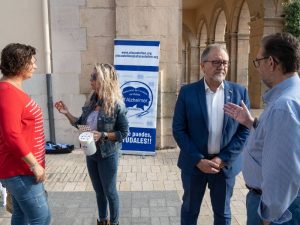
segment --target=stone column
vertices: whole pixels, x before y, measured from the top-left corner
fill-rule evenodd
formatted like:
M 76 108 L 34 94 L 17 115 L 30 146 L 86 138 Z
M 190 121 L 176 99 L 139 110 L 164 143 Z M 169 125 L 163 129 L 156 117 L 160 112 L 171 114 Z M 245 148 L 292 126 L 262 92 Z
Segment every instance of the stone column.
M 227 77 L 227 79 L 231 81 L 236 82 L 237 78 L 237 33 L 226 33 L 225 37 L 226 45 L 227 50 L 229 55 L 230 65 Z
M 236 63 L 237 61 L 236 68 L 236 82 L 246 87 L 248 87 L 248 68 L 249 48 L 249 34 L 238 34 L 237 41 L 237 50 L 236 59 L 237 57 Z
M 184 85 L 182 84 L 186 84 L 190 82 L 190 76 L 189 78 L 190 70 L 190 47 L 191 46 L 187 45 L 184 51 L 184 58 L 182 58 L 182 60 L 184 63 L 183 67 L 184 71 L 184 75 L 183 73 L 184 79 L 184 83 L 180 83 L 179 86 Z
M 199 75 L 198 80 L 199 80 L 203 77 L 203 73 L 202 73 L 200 64 L 201 60 L 201 56 L 206 47 L 206 44 L 200 44 L 199 51 Z
M 180 88 L 181 85 L 187 83 L 187 51 L 188 50 L 184 49 L 182 51 L 182 58 L 181 71 L 181 75 L 178 75 L 177 80 L 177 92 L 179 92 Z
M 190 79 L 189 77 L 190 82 L 194 82 L 198 80 L 199 74 L 199 62 L 200 64 L 199 57 L 199 46 L 191 46 L 190 51 Z
M 207 40 L 207 45 L 209 45 L 215 43 L 215 39 L 214 38 L 210 38 L 210 36 Z
M 180 64 L 182 52 L 181 46 L 182 24 L 182 18 L 181 0 L 163 0 L 141 1 L 137 0 L 133 1 L 123 0 L 115 0 L 116 6 L 116 37 L 119 38 L 138 39 L 143 40 L 158 40 L 162 43 L 160 47 L 161 55 L 160 53 L 159 92 L 157 119 L 157 142 L 156 144 L 158 148 L 175 147 L 176 145 L 172 133 L 172 124 L 173 112 L 176 100 L 177 81 L 181 71 Z
M 266 18 L 255 18 L 249 23 L 250 27 L 250 42 L 249 65 L 249 84 L 248 88 L 250 97 L 251 105 L 252 108 L 262 108 L 263 104 L 261 97 L 266 90 L 266 86 L 262 84 L 260 77 L 253 65 L 252 59 L 255 59 L 260 46 L 260 44 L 262 37 L 271 34 L 278 32 L 282 32 L 283 23 L 283 19 L 280 17 L 273 17 L 269 18 L 265 17 Z
M 249 38 L 249 34 L 227 33 L 226 36 L 226 43 L 228 51 L 230 58 L 230 70 L 228 73 L 228 80 L 241 84 L 247 87 L 248 83 L 248 66 Z

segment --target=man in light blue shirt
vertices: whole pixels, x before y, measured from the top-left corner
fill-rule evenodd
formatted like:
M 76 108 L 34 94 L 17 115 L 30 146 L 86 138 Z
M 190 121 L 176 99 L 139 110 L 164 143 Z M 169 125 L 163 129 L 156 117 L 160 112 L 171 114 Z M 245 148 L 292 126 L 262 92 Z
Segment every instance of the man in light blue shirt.
M 256 58 L 253 62 L 265 85 L 270 89 L 262 96 L 266 107 L 258 120 L 252 117 L 243 101 L 240 106 L 229 103 L 224 106 L 224 112 L 252 130 L 244 148 L 243 157 L 243 173 L 246 184 L 249 190 L 246 201 L 247 211 L 247 225 L 266 225 L 273 224 L 296 225 L 300 225 L 300 80 L 297 73 L 300 67 L 300 44 L 298 39 L 287 33 L 279 33 L 263 37 L 261 45 Z

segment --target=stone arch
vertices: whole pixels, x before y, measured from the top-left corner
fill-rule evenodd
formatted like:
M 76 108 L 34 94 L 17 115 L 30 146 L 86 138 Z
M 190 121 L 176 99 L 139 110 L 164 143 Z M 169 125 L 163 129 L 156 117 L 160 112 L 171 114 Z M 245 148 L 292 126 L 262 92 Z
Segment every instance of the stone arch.
M 201 18 L 201 19 L 198 26 L 197 33 L 197 37 L 199 49 L 199 56 L 198 60 L 199 64 L 198 74 L 198 79 L 201 79 L 202 75 L 201 74 L 200 65 L 201 57 L 202 53 L 206 47 L 208 42 L 208 37 L 207 20 L 206 22 L 205 18 Z
M 201 56 L 202 52 L 207 45 L 208 41 L 208 34 L 207 23 L 205 19 L 203 18 L 202 18 L 199 23 L 197 31 L 197 37 L 198 43 L 200 50 L 200 54 Z M 203 48 L 202 50 L 201 52 L 201 48 Z
M 221 11 L 220 11 L 217 17 L 216 24 L 215 22 L 214 37 L 214 42 L 216 43 L 225 44 L 225 39 L 226 27 L 227 23 L 225 14 L 223 10 Z
M 232 14 L 229 27 L 229 31 L 226 36 L 228 45 L 228 51 L 230 52 L 231 60 L 229 79 L 232 81 L 237 82 L 247 87 L 248 85 L 248 66 L 250 46 L 249 40 L 250 36 L 250 29 L 249 25 L 250 19 L 250 13 L 247 1 L 243 0 L 237 0 L 235 4 L 234 3 L 235 7 Z
M 210 43 L 215 43 L 226 44 L 225 41 L 226 41 L 225 36 L 225 35 L 227 31 L 227 22 L 229 17 L 228 16 L 228 10 L 225 10 L 225 5 L 223 5 L 223 1 L 219 1 L 215 6 L 212 12 L 213 12 L 211 19 L 210 27 L 214 29 L 210 29 L 208 41 Z
M 228 29 L 227 25 L 228 17 L 226 14 L 226 10 L 224 10 L 224 8 L 221 4 L 217 4 L 214 9 L 213 12 L 211 27 L 213 28 L 212 32 L 212 36 L 210 36 L 214 38 L 208 39 L 209 43 L 216 43 L 224 45 L 228 50 L 228 41 L 226 37 L 227 32 L 228 34 Z M 231 73 L 230 68 L 229 69 L 228 74 L 226 79 L 228 79 Z M 230 58 L 230 51 L 228 51 L 229 56 Z
M 264 0 L 264 9 L 265 7 L 264 16 L 267 17 L 281 17 L 281 16 L 283 13 L 283 9 L 282 4 L 287 1 L 285 0 Z
M 250 18 L 261 17 L 262 17 L 263 13 L 263 7 L 257 7 L 257 1 L 249 0 L 245 0 L 245 1 L 247 4 L 249 9 L 250 17 Z M 235 4 L 240 7 L 241 7 L 242 3 L 243 5 L 243 0 L 237 0 Z
M 249 40 L 250 32 L 249 21 L 250 23 L 250 14 L 247 2 L 244 1 L 240 11 L 238 24 L 237 51 L 237 69 L 236 82 L 237 82 L 247 87 L 248 85 L 248 71 L 250 46 Z
M 248 78 L 248 89 L 252 108 L 259 108 L 263 107 L 263 103 L 261 99 L 261 95 L 265 92 L 266 88 L 262 83 L 259 77 L 256 70 L 252 64 L 251 60 L 256 57 L 257 52 L 259 48 L 262 37 L 269 34 L 282 31 L 283 22 L 282 13 L 282 3 L 286 0 L 260 0 L 260 8 L 255 1 L 247 0 L 248 5 L 250 14 L 250 50 L 249 55 Z
M 196 36 L 187 26 L 183 24 L 183 29 L 182 27 L 183 35 L 183 40 L 186 40 L 183 44 L 182 59 L 183 57 L 183 68 L 186 68 L 182 71 L 186 74 L 182 75 L 184 78 L 182 83 L 188 83 L 196 81 L 198 78 L 198 69 L 199 65 L 198 61 L 199 55 L 198 57 L 199 51 L 198 44 Z

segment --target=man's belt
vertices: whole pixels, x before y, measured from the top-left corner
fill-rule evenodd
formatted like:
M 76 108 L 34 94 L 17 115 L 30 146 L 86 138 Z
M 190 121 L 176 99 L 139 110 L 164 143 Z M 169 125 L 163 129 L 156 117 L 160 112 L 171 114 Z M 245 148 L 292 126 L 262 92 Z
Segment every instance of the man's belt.
M 260 189 L 250 187 L 246 184 L 247 189 L 252 192 L 253 192 L 258 195 L 262 195 L 262 190 Z
M 216 157 L 218 155 L 216 154 L 209 154 L 207 155 L 203 158 L 210 160 Z

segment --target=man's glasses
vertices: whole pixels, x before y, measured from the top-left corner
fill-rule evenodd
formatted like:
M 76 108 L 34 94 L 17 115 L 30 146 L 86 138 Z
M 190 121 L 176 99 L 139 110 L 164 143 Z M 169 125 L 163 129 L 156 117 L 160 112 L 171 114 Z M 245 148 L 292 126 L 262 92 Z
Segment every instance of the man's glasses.
M 203 62 L 211 62 L 212 66 L 215 67 L 220 67 L 222 64 L 224 67 L 228 67 L 230 63 L 229 61 L 223 60 L 214 60 L 210 61 L 207 60 Z
M 257 68 L 260 66 L 260 61 L 266 59 L 268 59 L 270 57 L 268 56 L 260 58 L 258 58 L 254 59 L 253 62 L 254 67 Z
M 279 64 L 279 63 L 273 56 L 265 56 L 267 57 L 257 58 L 254 60 L 253 61 L 254 67 L 257 68 L 260 66 L 260 61 L 266 59 L 270 58 L 271 57 L 273 60 L 275 64 Z

